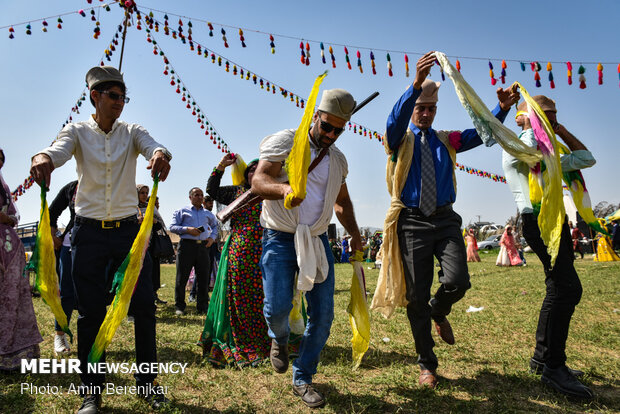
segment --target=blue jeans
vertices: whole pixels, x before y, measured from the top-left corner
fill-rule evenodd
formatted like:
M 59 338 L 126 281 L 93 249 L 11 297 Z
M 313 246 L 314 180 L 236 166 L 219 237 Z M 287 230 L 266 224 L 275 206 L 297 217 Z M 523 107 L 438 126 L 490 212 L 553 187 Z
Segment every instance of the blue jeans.
M 294 234 L 265 229 L 263 237 L 263 249 L 261 261 L 264 295 L 264 314 L 268 327 L 268 335 L 280 345 L 287 344 L 290 332 L 289 319 L 295 287 L 295 277 L 298 270 L 294 242 Z M 300 346 L 299 357 L 293 362 L 293 384 L 299 385 L 312 383 L 312 377 L 316 372 L 321 352 L 328 339 L 334 315 L 334 258 L 328 243 L 327 234 L 322 234 L 321 238 L 329 264 L 328 276 L 324 282 L 315 284 L 312 290 L 305 293 L 307 308 L 308 322 Z
M 71 251 L 70 246 L 65 246 L 63 245 L 60 250 L 59 259 L 60 283 L 60 293 L 61 305 L 67 318 L 67 324 L 69 325 L 75 305 L 75 297 L 73 280 L 71 268 L 72 268 Z M 55 331 L 62 331 L 61 327 L 55 319 Z

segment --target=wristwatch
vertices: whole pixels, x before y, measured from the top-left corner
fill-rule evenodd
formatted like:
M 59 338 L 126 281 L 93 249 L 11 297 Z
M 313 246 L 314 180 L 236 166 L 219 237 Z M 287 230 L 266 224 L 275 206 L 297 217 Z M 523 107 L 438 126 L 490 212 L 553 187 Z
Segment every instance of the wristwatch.
M 167 159 L 169 162 L 172 158 L 172 155 L 167 149 L 163 148 L 159 148 L 155 151 L 157 152 L 161 152 Z

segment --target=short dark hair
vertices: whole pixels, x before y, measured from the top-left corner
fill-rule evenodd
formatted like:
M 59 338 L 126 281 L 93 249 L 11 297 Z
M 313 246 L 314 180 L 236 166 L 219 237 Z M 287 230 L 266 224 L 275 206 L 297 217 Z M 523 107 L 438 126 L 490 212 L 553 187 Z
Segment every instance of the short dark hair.
M 100 93 L 108 90 L 115 86 L 118 86 L 121 90 L 123 94 L 126 94 L 126 87 L 123 83 L 115 81 L 106 81 L 108 82 L 103 82 L 95 86 L 96 87 L 92 88 Z M 95 104 L 92 98 L 93 97 L 90 97 L 90 101 L 93 106 L 95 106 Z
M 206 195 L 204 198 L 205 201 L 214 201 L 213 197 L 209 196 L 211 195 Z
M 202 189 L 199 187 L 194 187 L 192 188 L 191 188 L 189 192 L 189 196 L 191 196 L 193 191 L 196 190 L 200 190 L 202 193 Z

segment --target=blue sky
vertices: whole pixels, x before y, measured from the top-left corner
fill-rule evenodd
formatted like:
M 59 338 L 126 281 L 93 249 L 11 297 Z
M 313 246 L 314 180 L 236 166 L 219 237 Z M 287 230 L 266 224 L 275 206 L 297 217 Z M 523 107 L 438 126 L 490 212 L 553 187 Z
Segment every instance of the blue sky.
M 381 132 L 392 106 L 413 79 L 417 58 L 428 50 L 439 50 L 461 61 L 463 75 L 492 109 L 497 101 L 488 73 L 489 58 L 498 77 L 502 58 L 508 60 L 507 84 L 520 80 L 531 94 L 546 94 L 557 101 L 558 119 L 592 151 L 598 164 L 583 172 L 594 205 L 599 201 L 620 202 L 620 194 L 615 179 L 618 159 L 616 138 L 620 92 L 617 66 L 620 62 L 617 24 L 620 2 L 607 0 L 590 3 L 571 1 L 523 1 L 507 6 L 498 2 L 334 1 L 293 2 L 289 1 L 234 2 L 145 0 L 137 3 L 141 10 L 156 9 L 169 12 L 171 29 L 178 28 L 178 15 L 192 17 L 194 40 L 271 81 L 305 97 L 317 75 L 330 68 L 322 89 L 345 88 L 360 101 L 376 90 L 382 95 L 353 117 L 353 121 Z M 90 67 L 97 65 L 122 19 L 122 11 L 114 4 L 110 12 L 100 11 L 101 35 L 98 40 L 92 38 L 94 22 L 75 14 L 63 17 L 63 30 L 56 29 L 56 17 L 48 19 L 48 33 L 41 32 L 41 22 L 32 22 L 32 35 L 26 35 L 24 25 L 15 27 L 15 39 L 8 39 L 8 28 L 1 29 L 0 50 L 4 57 L 0 70 L 5 98 L 0 101 L 3 124 L 1 143 L 7 158 L 2 174 L 12 190 L 28 176 L 30 157 L 52 141 L 84 88 L 84 76 Z M 204 135 L 165 75 L 162 58 L 154 55 L 143 31 L 129 27 L 122 68 L 131 98 L 121 118 L 145 126 L 154 138 L 168 147 L 174 156 L 170 178 L 160 186 L 161 213 L 168 223 L 174 210 L 188 204 L 187 191 L 194 186 L 204 187 L 211 171 L 223 155 Z M 257 156 L 260 139 L 273 132 L 298 126 L 303 112 L 288 100 L 267 92 L 211 63 L 161 31 L 153 35 L 199 106 L 232 149 L 248 160 Z M 337 142 L 349 161 L 349 176 L 347 181 L 360 226 L 381 227 L 389 201 L 385 183 L 385 154 L 379 142 L 346 131 Z M 457 171 L 458 191 L 455 209 L 462 215 L 464 224 L 480 219 L 502 223 L 517 210 L 507 185 Z M 84 0 L 14 2 L 1 0 L 0 27 L 104 4 L 95 0 L 90 5 Z M 464 129 L 472 126 L 448 79 L 440 89 L 435 129 Z M 459 154 L 459 163 L 502 175 L 500 148 L 496 145 Z M 300 64 L 299 38 L 334 45 L 338 68 L 321 64 L 319 45 L 311 41 L 311 65 Z M 38 188 L 33 187 L 17 202 L 24 222 L 37 220 L 40 206 Z M 77 177 L 73 160 L 52 173 L 51 198 L 66 183 Z M 581 62 L 604 62 L 604 85 L 598 86 L 596 64 L 586 64 L 587 89 L 579 90 L 577 69 Z M 390 52 L 395 76 L 387 76 L 385 50 L 408 52 L 411 78 L 405 77 L 403 53 Z M 373 48 L 378 75 L 372 76 L 368 49 L 361 49 L 364 74 L 360 74 L 355 64 L 358 47 Z M 542 88 L 535 88 L 529 61 L 541 61 Z M 145 160 L 139 159 L 137 183 L 150 183 Z M 551 91 L 545 70 L 547 61 L 552 61 L 556 88 Z M 87 101 L 73 120 L 85 120 L 93 110 Z M 566 60 L 574 64 L 573 86 L 566 85 Z M 234 26 L 225 28 L 230 48 L 223 47 L 220 24 Z M 347 70 L 342 45 L 347 45 L 353 69 Z M 271 55 L 267 33 L 273 33 L 277 52 Z M 207 25 L 199 20 L 213 21 L 215 35 L 209 38 Z M 238 28 L 243 27 L 247 48 L 240 46 Z M 505 123 L 516 131 L 513 108 Z M 110 63 L 118 67 L 118 47 Z M 524 73 L 519 66 L 513 59 L 528 64 Z M 430 76 L 441 81 L 437 67 Z M 163 13 L 155 12 L 155 18 L 163 22 Z

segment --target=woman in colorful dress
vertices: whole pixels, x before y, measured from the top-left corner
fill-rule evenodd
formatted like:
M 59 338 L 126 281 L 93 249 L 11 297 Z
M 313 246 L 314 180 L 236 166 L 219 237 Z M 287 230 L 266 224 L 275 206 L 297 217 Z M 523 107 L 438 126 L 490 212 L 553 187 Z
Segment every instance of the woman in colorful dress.
M 508 225 L 505 230 L 500 240 L 500 251 L 497 258 L 496 263 L 497 266 L 518 266 L 523 264 L 522 260 L 521 260 L 517 249 L 516 244 L 514 237 L 512 233 L 512 226 Z
M 597 242 L 596 254 L 594 260 L 598 262 L 615 261 L 619 261 L 620 257 L 616 254 L 612 247 L 611 239 L 606 235 L 599 232 L 596 236 Z M 599 219 L 599 222 L 602 228 L 606 228 L 606 223 L 603 219 Z
M 474 234 L 474 230 L 470 228 L 465 237 L 467 242 L 467 262 L 480 262 L 481 260 L 478 253 L 478 247 L 476 238 Z
M 11 197 L 11 193 L 0 172 L 0 372 L 7 371 L 14 371 L 20 368 L 22 359 L 38 358 L 40 354 L 39 343 L 43 340 L 39 332 L 32 302 L 29 278 L 24 274 L 25 262 L 25 254 L 24 247 L 15 230 L 19 219 L 17 210 Z M 5 160 L 4 152 L 0 148 L 0 170 L 4 164 Z
M 240 367 L 257 365 L 268 359 L 271 341 L 267 332 L 267 327 L 263 314 L 263 301 L 264 297 L 260 264 L 263 228 L 260 224 L 262 202 L 242 208 L 231 217 L 231 233 L 223 249 L 216 282 L 202 336 L 200 341 L 203 348 L 203 354 L 215 366 L 235 365 Z M 225 169 L 237 161 L 233 155 L 226 154 L 212 173 L 208 181 L 206 192 L 218 203 L 228 205 L 249 189 L 259 160 L 254 160 L 248 164 L 243 175 L 243 182 L 239 185 L 219 186 Z M 228 306 L 223 312 L 218 312 L 216 304 L 217 298 L 227 302 Z

